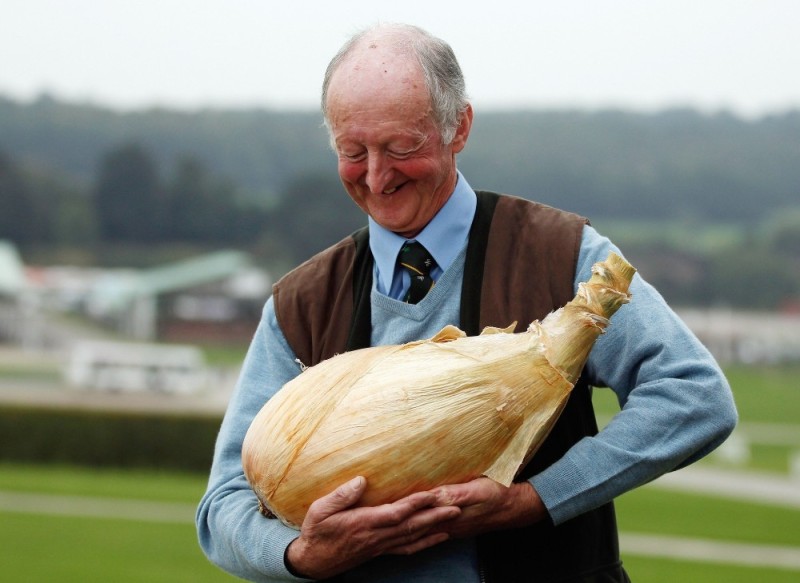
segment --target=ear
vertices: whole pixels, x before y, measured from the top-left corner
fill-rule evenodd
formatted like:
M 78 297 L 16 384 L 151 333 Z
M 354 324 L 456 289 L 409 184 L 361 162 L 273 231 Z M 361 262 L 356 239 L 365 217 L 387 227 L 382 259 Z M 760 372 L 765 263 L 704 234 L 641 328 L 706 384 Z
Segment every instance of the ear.
M 454 153 L 458 153 L 462 151 L 466 145 L 471 128 L 473 117 L 473 110 L 471 104 L 468 103 L 465 109 L 461 114 L 458 127 L 454 138 L 450 144 Z

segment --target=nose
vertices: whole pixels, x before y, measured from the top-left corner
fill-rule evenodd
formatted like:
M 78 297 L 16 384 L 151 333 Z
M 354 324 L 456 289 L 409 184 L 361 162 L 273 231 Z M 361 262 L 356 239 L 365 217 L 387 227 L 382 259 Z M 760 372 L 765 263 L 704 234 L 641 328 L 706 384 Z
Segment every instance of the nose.
M 387 163 L 385 156 L 378 152 L 368 154 L 366 177 L 366 183 L 372 194 L 380 194 L 385 190 L 392 176 L 391 165 Z

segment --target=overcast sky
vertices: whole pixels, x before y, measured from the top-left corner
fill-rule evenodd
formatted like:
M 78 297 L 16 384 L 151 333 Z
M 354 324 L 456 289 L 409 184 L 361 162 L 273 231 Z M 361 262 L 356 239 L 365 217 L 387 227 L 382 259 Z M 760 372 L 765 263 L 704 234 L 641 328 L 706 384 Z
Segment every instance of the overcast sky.
M 725 108 L 748 117 L 800 107 L 800 0 L 647 0 L 519 1 L 359 0 L 3 0 L 0 9 L 0 94 L 27 100 L 46 90 L 58 97 L 129 109 L 158 105 L 183 108 L 254 106 L 316 108 L 321 78 L 328 60 L 351 33 L 379 20 L 415 23 L 450 42 L 459 58 L 475 108 L 510 106 L 597 108 L 611 106 L 651 110 L 671 106 L 691 106 L 711 110 Z

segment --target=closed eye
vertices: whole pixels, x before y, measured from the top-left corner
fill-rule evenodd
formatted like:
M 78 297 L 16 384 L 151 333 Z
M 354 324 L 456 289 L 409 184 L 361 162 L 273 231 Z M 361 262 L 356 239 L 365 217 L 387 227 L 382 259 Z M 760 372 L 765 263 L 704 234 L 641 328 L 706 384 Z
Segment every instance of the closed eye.
M 350 154 L 342 152 L 339 152 L 339 156 L 349 162 L 358 162 L 363 160 L 367 157 L 365 152 Z

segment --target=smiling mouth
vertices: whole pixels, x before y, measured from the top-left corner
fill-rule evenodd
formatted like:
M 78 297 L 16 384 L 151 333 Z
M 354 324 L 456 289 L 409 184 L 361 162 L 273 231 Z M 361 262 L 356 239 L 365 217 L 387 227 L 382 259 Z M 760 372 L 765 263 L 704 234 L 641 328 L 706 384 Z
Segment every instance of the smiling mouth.
M 383 194 L 388 195 L 390 195 L 394 193 L 403 186 L 404 186 L 405 182 L 394 187 L 387 189 L 383 191 Z

